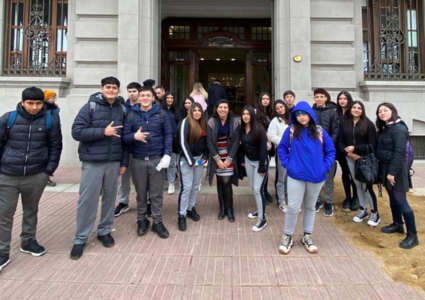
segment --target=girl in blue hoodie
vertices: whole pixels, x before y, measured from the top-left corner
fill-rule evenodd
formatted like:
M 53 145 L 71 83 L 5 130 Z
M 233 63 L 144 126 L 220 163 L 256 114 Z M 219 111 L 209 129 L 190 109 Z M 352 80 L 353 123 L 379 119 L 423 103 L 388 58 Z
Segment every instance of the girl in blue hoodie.
M 334 162 L 335 156 L 335 148 L 333 143 L 326 131 L 316 126 L 316 117 L 310 105 L 306 101 L 301 101 L 295 107 L 291 115 L 291 121 L 292 125 L 286 129 L 278 148 L 278 153 L 283 167 L 287 169 L 288 177 L 288 208 L 285 220 L 284 232 L 281 243 L 279 247 L 279 252 L 283 254 L 288 254 L 293 244 L 293 235 L 298 216 L 302 203 L 304 203 L 303 218 L 304 234 L 301 240 L 308 252 L 313 253 L 317 253 L 318 249 L 313 241 L 312 236 L 315 218 L 315 204 L 319 193 L 326 179 L 326 175 L 330 170 Z

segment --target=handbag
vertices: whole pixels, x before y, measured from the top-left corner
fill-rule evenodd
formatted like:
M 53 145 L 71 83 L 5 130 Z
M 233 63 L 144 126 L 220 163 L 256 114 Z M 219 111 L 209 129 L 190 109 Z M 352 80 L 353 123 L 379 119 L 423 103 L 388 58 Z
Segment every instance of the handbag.
M 355 179 L 363 183 L 369 184 L 373 184 L 378 182 L 378 160 L 374 154 L 373 147 L 371 152 L 369 152 L 369 145 L 367 148 L 367 153 L 362 155 L 360 159 L 355 162 Z

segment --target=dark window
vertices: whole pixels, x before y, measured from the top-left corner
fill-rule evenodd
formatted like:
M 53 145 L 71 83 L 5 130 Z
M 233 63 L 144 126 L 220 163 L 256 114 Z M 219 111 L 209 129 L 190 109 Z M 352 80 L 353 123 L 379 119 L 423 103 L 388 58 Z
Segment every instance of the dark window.
M 425 80 L 425 74 L 424 51 L 423 46 L 423 18 L 422 13 L 423 5 L 420 0 L 405 0 L 401 1 L 389 0 L 367 0 L 367 7 L 363 7 L 363 43 L 365 80 Z
M 7 5 L 6 28 L 6 46 L 3 75 L 8 76 L 66 76 L 66 61 L 68 37 L 67 33 L 68 17 L 68 0 L 8 0 Z
M 170 51 L 169 56 L 170 61 L 176 61 L 185 62 L 189 62 L 190 60 L 190 53 L 188 52 L 171 52 Z
M 238 35 L 240 39 L 244 40 L 245 38 L 245 36 L 244 27 L 223 27 L 223 30 L 229 31 Z
M 216 26 L 198 26 L 198 38 L 202 38 L 205 34 L 211 32 L 216 31 L 220 28 Z
M 251 30 L 251 36 L 252 40 L 256 41 L 267 41 L 271 40 L 272 27 L 252 27 Z
M 173 26 L 169 26 L 169 38 L 171 39 L 182 40 L 186 40 L 190 39 L 190 26 L 177 26 L 171 25 Z

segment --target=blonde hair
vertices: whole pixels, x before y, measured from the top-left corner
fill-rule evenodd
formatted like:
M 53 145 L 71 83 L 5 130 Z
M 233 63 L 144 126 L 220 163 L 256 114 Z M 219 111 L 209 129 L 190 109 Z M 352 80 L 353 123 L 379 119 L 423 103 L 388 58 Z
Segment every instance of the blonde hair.
M 204 97 L 205 101 L 208 97 L 208 94 L 204 88 L 203 87 L 202 83 L 198 82 L 197 81 L 194 85 L 192 93 L 191 92 L 190 96 L 193 97 L 200 94 Z

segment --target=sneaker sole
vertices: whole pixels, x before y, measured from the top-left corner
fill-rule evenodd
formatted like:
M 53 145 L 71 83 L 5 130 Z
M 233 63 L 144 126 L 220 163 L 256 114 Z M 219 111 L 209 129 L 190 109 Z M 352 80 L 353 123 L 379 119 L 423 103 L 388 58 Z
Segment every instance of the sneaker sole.
M 312 253 L 314 254 L 318 252 L 318 251 L 317 247 L 316 249 L 311 249 L 313 250 L 308 249 L 307 245 L 305 244 L 303 240 L 301 240 L 302 243 L 307 251 L 307 252 Z
M 261 231 L 268 225 L 267 222 L 261 227 L 256 227 L 255 224 L 252 228 L 252 231 L 257 232 Z
M 290 245 L 288 250 L 282 249 L 283 248 L 279 247 L 279 253 L 283 254 L 285 255 L 289 253 L 293 245 L 293 241 Z
M 376 222 L 370 220 L 366 223 L 370 226 L 377 227 L 379 225 L 380 221 L 380 219 Z
M 30 254 L 30 255 L 35 257 L 39 257 L 45 254 L 46 253 L 46 249 L 44 252 L 40 253 L 36 253 L 22 249 L 21 247 L 20 250 L 20 251 L 24 253 Z
M 10 258 L 1 266 L 0 267 L 0 271 L 7 265 L 10 263 Z
M 333 210 L 331 214 L 328 214 L 324 213 L 324 216 L 327 217 L 332 217 L 334 214 Z
M 117 217 L 124 213 L 129 211 L 130 209 L 130 207 L 126 207 L 128 208 L 121 209 L 118 214 L 115 214 L 115 217 Z
M 354 217 L 353 220 L 354 222 L 358 223 L 362 223 L 367 217 L 367 216 L 363 219 L 362 219 Z

